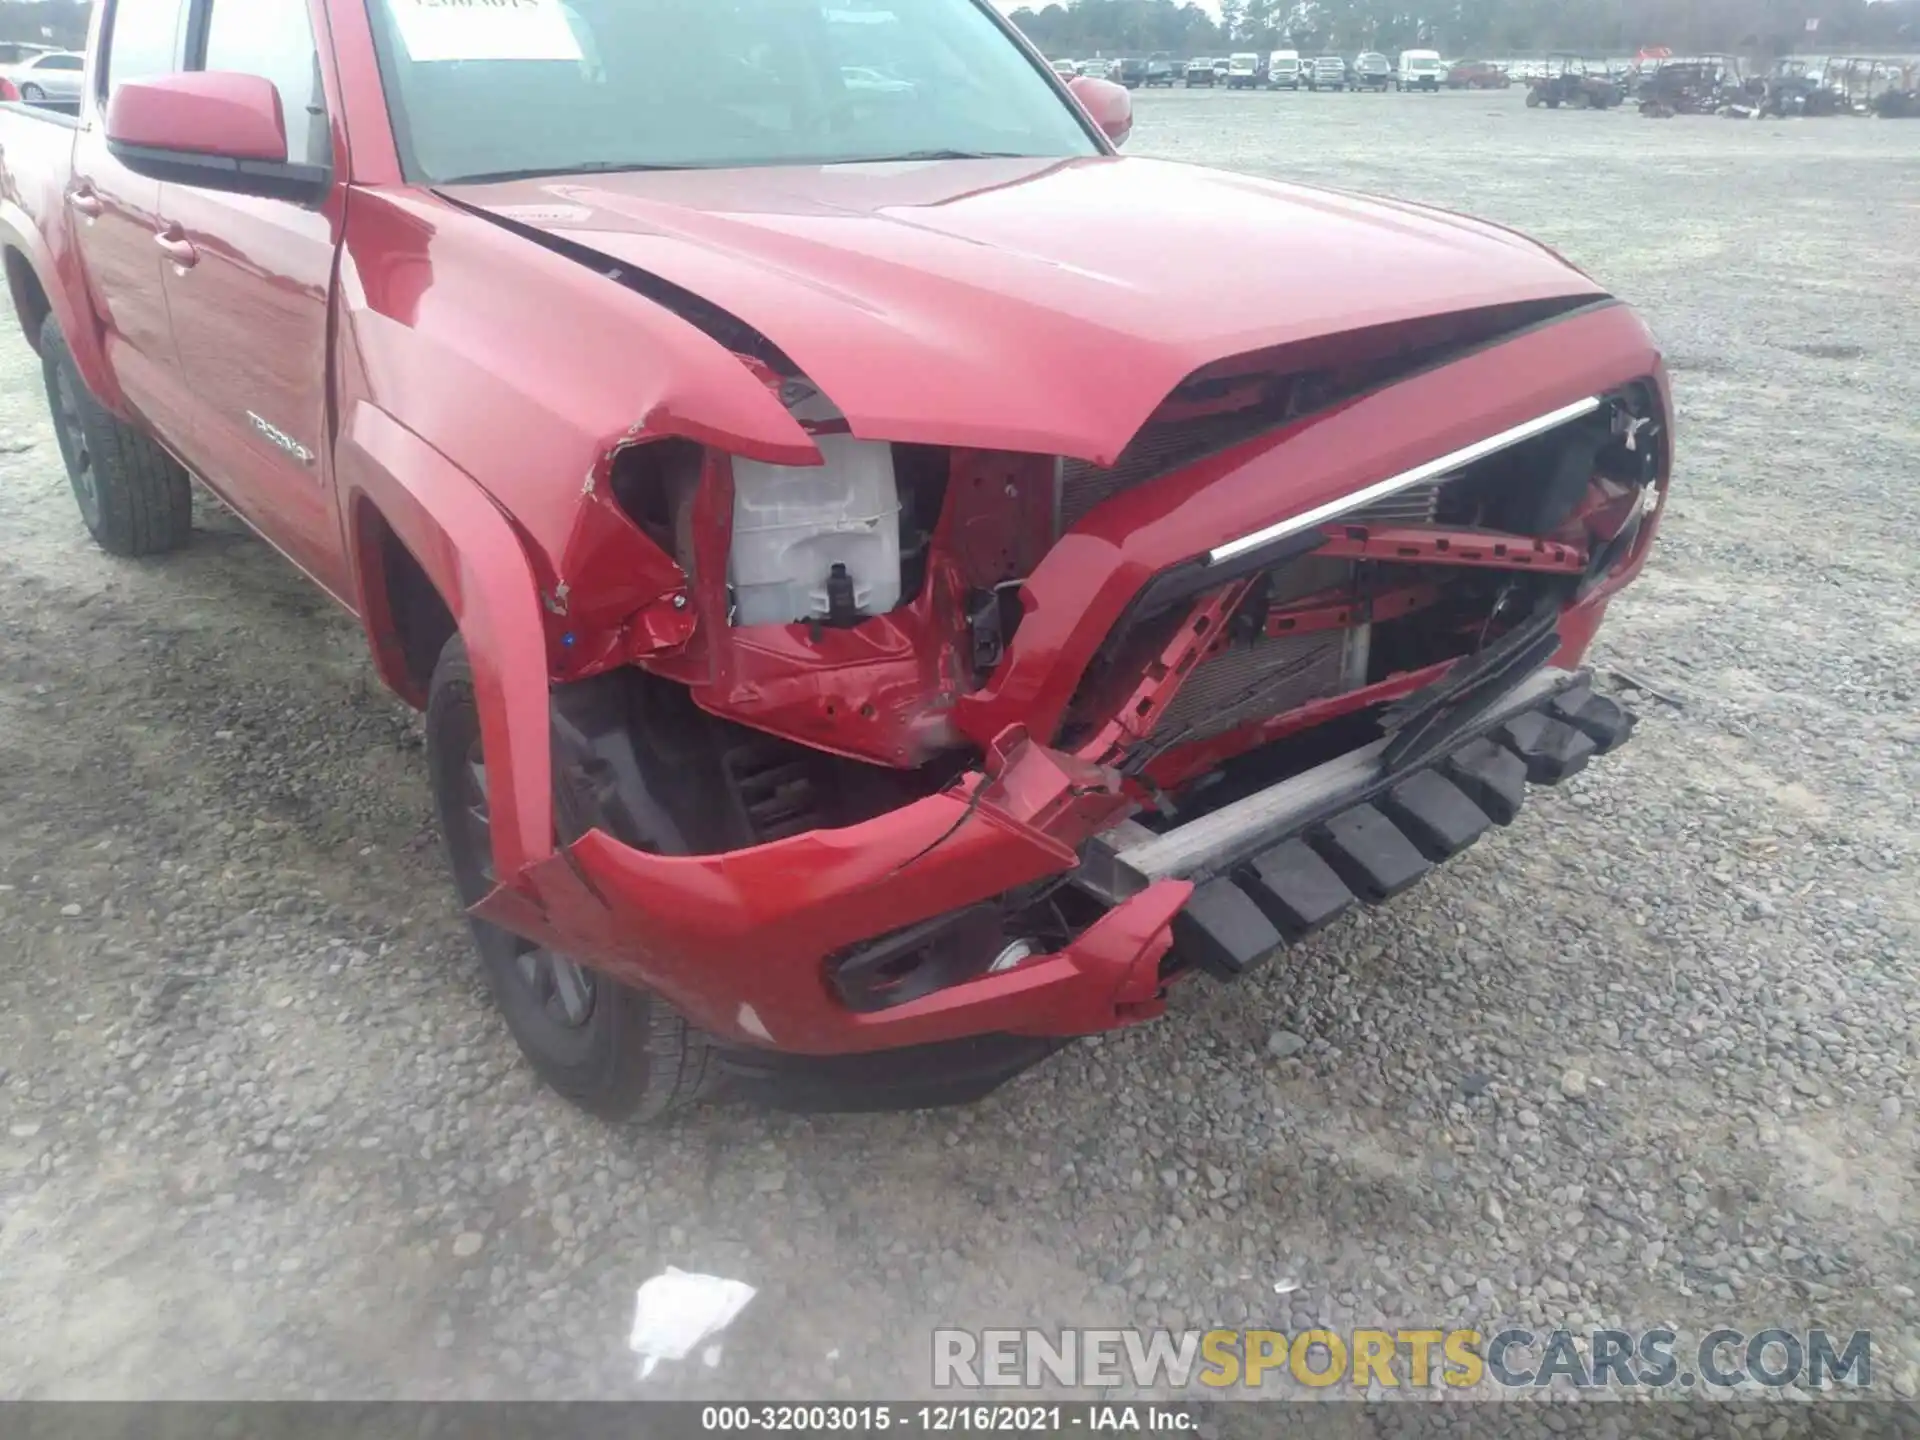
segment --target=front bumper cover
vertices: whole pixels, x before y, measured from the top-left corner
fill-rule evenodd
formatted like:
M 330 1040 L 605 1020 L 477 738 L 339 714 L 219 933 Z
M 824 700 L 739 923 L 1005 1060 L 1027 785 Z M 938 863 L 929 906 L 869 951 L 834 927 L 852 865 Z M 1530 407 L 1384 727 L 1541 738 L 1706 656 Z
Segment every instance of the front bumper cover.
M 1390 740 L 1359 750 L 1186 825 L 1155 835 L 1121 816 L 1131 807 L 1114 784 L 1080 762 L 1023 738 L 954 788 L 861 824 L 720 855 L 671 858 L 640 853 L 595 830 L 533 870 L 534 891 L 499 890 L 476 913 L 662 993 L 704 1029 L 749 1053 L 741 1068 L 779 1073 L 769 1052 L 819 1057 L 926 1047 L 929 1064 L 954 1054 L 972 1076 L 984 1073 L 973 1049 L 943 1045 L 975 1036 L 1046 1040 L 1110 1030 L 1161 1014 L 1168 980 L 1195 963 L 1221 976 L 1239 976 L 1284 942 L 1313 932 L 1354 903 L 1387 900 L 1494 824 L 1510 822 L 1526 783 L 1553 783 L 1624 739 L 1631 720 L 1591 689 L 1585 673 L 1547 667 L 1450 730 L 1443 751 L 1395 771 L 1382 760 Z M 883 1010 L 856 1014 L 832 996 L 820 957 L 934 913 L 1063 874 L 1113 906 L 1067 947 Z M 1002 1080 L 1052 1047 L 1007 1043 L 988 1068 Z

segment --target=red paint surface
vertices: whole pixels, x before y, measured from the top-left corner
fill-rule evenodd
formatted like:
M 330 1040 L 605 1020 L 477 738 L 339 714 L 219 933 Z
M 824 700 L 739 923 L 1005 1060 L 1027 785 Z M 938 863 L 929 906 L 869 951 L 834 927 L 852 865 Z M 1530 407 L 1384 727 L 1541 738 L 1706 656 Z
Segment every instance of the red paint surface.
M 1118 775 L 1052 745 L 1088 659 L 1147 580 L 1212 548 L 1582 397 L 1663 371 L 1646 329 L 1622 306 L 1589 309 L 1265 435 L 1109 500 L 1046 546 L 1054 456 L 1108 464 L 1185 378 L 1358 358 L 1382 331 L 1431 341 L 1462 312 L 1532 301 L 1601 297 L 1595 284 L 1541 247 L 1500 227 L 1409 205 L 1120 156 L 643 174 L 463 187 L 444 197 L 404 179 L 362 3 L 311 0 L 334 144 L 334 188 L 316 207 L 185 189 L 136 177 L 109 155 L 98 87 L 88 89 L 78 130 L 0 114 L 0 241 L 18 254 L 16 301 L 38 285 L 96 395 L 161 438 L 263 534 L 363 618 L 381 676 L 414 704 L 424 699 L 398 645 L 378 547 L 391 536 L 419 562 L 455 617 L 472 659 L 493 791 L 498 889 L 481 912 L 662 992 L 716 1034 L 823 1054 L 990 1032 L 1077 1034 L 1147 1017 L 1160 1006 L 1157 967 L 1186 886 L 1160 885 L 1118 908 L 1062 951 L 890 1010 L 856 1016 L 830 999 L 822 957 L 861 940 L 1070 868 L 1076 845 L 1131 806 Z M 836 752 L 898 766 L 959 745 L 977 762 L 945 791 L 859 825 L 710 857 L 643 856 L 593 832 L 561 856 L 554 847 L 547 694 L 552 682 L 636 663 L 686 684 L 706 709 Z M 726 625 L 731 454 L 796 466 L 819 455 L 757 368 L 666 307 L 473 211 L 478 208 L 688 289 L 770 337 L 842 411 L 856 437 L 949 446 L 953 464 L 926 584 L 911 605 L 845 630 Z M 119 133 L 267 152 L 258 96 L 226 77 L 122 87 Z M 611 499 L 613 456 L 669 436 L 708 447 L 694 518 L 694 579 Z M 1245 747 L 1424 684 L 1425 671 L 1159 757 L 1149 776 L 1170 785 Z M 955 622 L 965 596 L 1019 575 L 1020 629 L 988 683 L 977 688 Z M 1643 563 L 1651 524 L 1629 564 L 1563 622 L 1564 663 L 1582 655 L 1610 595 Z M 1111 135 L 1127 118 L 1106 86 L 1061 87 Z M 311 464 L 264 438 L 250 411 L 312 454 Z M 171 265 L 160 237 L 191 243 L 197 264 Z M 1151 684 L 1135 700 L 1164 707 L 1178 686 Z

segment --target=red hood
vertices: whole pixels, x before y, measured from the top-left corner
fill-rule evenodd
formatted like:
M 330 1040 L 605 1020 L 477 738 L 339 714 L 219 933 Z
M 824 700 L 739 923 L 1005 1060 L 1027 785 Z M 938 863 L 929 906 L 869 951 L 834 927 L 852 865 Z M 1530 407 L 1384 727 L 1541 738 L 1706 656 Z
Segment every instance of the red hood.
M 1211 361 L 1319 336 L 1496 304 L 1601 294 L 1592 282 L 1534 243 L 1495 226 L 1419 207 L 1150 160 L 1104 157 L 1073 161 L 973 161 L 674 172 L 448 187 L 442 192 L 463 203 L 591 248 L 692 291 L 766 334 L 843 410 L 858 436 L 1062 454 L 1107 464 L 1180 380 Z

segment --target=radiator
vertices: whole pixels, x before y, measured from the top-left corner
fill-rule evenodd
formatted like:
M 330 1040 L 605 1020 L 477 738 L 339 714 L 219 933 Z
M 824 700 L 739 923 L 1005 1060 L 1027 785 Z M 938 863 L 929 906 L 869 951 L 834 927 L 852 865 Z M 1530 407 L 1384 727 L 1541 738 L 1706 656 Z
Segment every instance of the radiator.
M 1310 701 L 1342 693 L 1350 632 L 1327 631 L 1301 635 L 1236 640 L 1195 668 L 1154 730 L 1156 744 L 1210 738 L 1252 720 L 1280 714 Z

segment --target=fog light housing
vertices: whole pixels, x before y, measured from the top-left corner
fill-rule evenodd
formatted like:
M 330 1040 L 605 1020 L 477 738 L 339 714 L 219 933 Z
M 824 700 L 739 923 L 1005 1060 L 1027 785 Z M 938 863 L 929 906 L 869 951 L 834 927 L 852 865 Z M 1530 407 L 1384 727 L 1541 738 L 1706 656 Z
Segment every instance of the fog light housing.
M 827 977 L 837 996 L 853 1011 L 868 1013 L 898 1006 L 967 980 L 1011 969 L 1035 953 L 1032 942 L 1006 934 L 1006 914 L 997 903 L 985 902 L 910 926 L 844 951 L 828 960 Z

